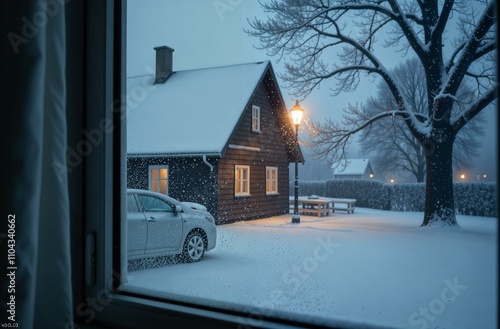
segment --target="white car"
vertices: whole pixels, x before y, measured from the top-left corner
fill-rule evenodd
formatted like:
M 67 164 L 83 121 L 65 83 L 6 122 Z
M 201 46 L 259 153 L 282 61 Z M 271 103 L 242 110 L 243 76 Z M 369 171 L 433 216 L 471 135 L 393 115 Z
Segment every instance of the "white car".
M 200 205 L 195 207 L 192 203 L 184 203 L 160 193 L 146 190 L 134 189 L 127 189 L 127 256 L 129 260 L 142 258 L 175 255 L 179 255 L 184 262 L 199 262 L 203 257 L 205 252 L 213 249 L 216 245 L 216 227 L 214 218 L 210 213 L 198 209 L 205 208 Z

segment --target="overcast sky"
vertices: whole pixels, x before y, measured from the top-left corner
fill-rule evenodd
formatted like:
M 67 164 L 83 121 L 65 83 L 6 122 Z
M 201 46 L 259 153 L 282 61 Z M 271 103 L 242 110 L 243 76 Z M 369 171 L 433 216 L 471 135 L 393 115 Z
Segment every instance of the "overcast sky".
M 127 76 L 133 76 L 147 74 L 155 67 L 155 52 L 153 48 L 157 46 L 166 45 L 174 49 L 174 71 L 189 69 L 229 65 L 266 60 L 270 60 L 276 73 L 282 72 L 282 64 L 276 62 L 278 58 L 271 58 L 263 51 L 255 49 L 253 45 L 258 45 L 258 39 L 249 36 L 242 30 L 249 27 L 247 19 L 265 15 L 255 0 L 150 0 L 146 1 L 130 0 L 127 3 Z M 331 98 L 328 84 L 323 84 L 300 104 L 306 111 L 306 118 L 315 121 L 328 117 L 340 119 L 342 115 L 341 111 L 348 103 L 362 102 L 375 90 L 376 84 L 365 80 L 355 93 L 348 93 Z M 492 179 L 496 179 L 497 169 L 496 151 L 497 129 L 496 114 L 493 108 L 487 111 L 488 125 L 484 144 L 474 172 L 467 175 L 474 176 L 485 173 Z M 288 109 L 294 105 L 295 99 L 284 87 L 284 82 L 278 81 Z M 395 53 L 387 63 L 398 64 L 398 58 L 405 59 Z M 357 148 L 353 146 L 351 152 L 354 157 L 364 157 L 357 153 Z

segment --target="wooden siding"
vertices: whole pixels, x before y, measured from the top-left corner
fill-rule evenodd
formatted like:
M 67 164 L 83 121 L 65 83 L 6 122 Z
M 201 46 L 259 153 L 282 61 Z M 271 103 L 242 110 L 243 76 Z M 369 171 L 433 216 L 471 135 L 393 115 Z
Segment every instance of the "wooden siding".
M 217 220 L 219 224 L 241 220 L 253 219 L 288 213 L 289 209 L 289 188 L 288 184 L 289 161 L 287 149 L 284 144 L 280 131 L 279 115 L 275 113 L 276 109 L 272 107 L 268 91 L 263 82 L 257 89 L 251 101 L 246 108 L 239 125 L 230 140 L 229 144 L 261 149 L 257 151 L 228 148 L 218 166 L 218 216 Z M 250 197 L 235 197 L 235 165 L 250 165 Z M 278 167 L 278 195 L 266 195 L 266 166 Z M 260 107 L 261 120 L 260 133 L 252 132 L 252 104 Z
M 148 168 L 152 165 L 168 165 L 169 169 L 168 182 L 168 195 L 180 201 L 186 201 L 199 203 L 207 207 L 207 210 L 217 218 L 217 159 L 207 159 L 214 167 L 214 172 L 210 174 L 210 169 L 203 161 L 201 157 L 181 158 L 154 157 L 150 158 L 145 157 L 143 158 L 129 158 L 127 161 L 127 188 L 149 189 L 148 182 Z

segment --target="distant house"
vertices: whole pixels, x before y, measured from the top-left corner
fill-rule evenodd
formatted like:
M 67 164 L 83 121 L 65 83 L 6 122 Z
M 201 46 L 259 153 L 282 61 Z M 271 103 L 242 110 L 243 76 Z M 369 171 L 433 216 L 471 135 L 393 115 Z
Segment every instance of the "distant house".
M 270 62 L 264 62 L 182 71 L 172 71 L 172 49 L 167 47 L 156 47 L 156 75 L 127 78 L 127 94 L 133 101 L 127 112 L 127 187 L 160 191 L 182 201 L 201 203 L 214 215 L 218 224 L 231 221 L 252 219 L 289 213 L 289 164 L 295 161 L 294 131 Z M 302 152 L 298 148 L 298 161 L 303 162 Z
M 345 168 L 336 168 L 336 166 L 332 166 L 333 179 L 368 179 L 373 177 L 373 171 L 369 159 L 348 159 L 347 164 Z

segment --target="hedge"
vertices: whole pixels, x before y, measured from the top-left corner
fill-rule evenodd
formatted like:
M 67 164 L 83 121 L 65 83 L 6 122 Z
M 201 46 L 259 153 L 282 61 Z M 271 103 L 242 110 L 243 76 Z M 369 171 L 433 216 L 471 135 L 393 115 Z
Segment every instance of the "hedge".
M 299 196 L 317 195 L 334 198 L 352 198 L 357 200 L 356 206 L 377 209 L 399 211 L 424 211 L 425 201 L 425 183 L 389 184 L 374 180 L 346 179 L 344 180 L 310 181 L 299 181 Z M 497 217 L 496 205 L 497 195 L 497 187 L 496 183 L 479 182 L 470 183 L 454 182 L 454 194 L 455 210 L 457 214 L 488 217 Z M 294 183 L 290 182 L 290 193 L 293 197 L 294 189 Z

